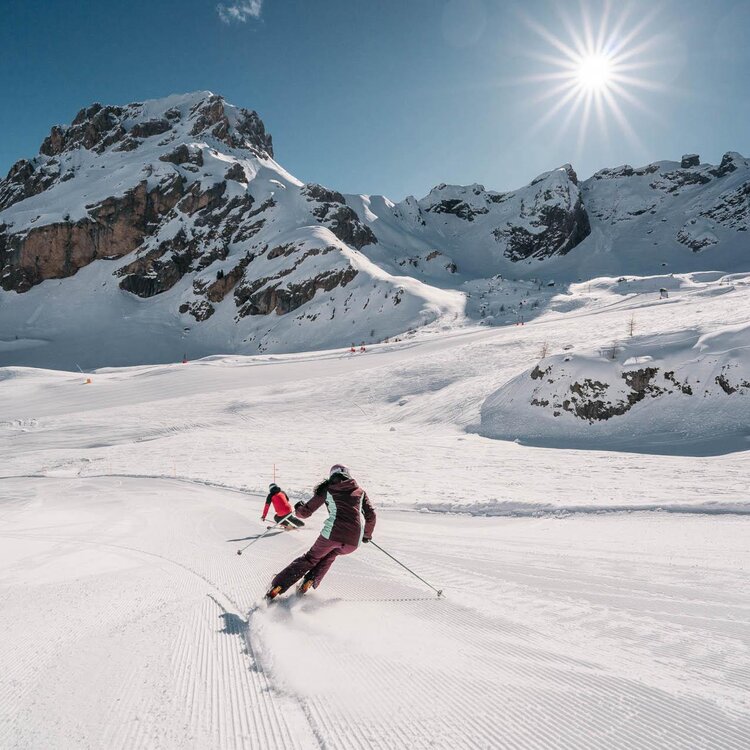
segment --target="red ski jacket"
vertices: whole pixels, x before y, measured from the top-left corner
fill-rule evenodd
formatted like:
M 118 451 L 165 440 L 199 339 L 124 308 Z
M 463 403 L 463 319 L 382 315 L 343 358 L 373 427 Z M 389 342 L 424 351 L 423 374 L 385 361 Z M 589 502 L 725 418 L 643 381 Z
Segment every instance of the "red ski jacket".
M 296 515 L 302 519 L 307 518 L 325 502 L 329 514 L 320 535 L 332 541 L 358 546 L 363 537 L 371 537 L 376 523 L 376 514 L 365 491 L 352 479 L 333 482 L 325 482 L 317 487 L 314 495 L 307 503 L 297 504 Z
M 262 516 L 262 519 L 265 520 L 267 513 L 272 502 L 273 504 L 275 514 L 279 516 L 285 516 L 293 512 L 293 509 L 286 493 L 281 490 L 272 495 L 268 495 Z

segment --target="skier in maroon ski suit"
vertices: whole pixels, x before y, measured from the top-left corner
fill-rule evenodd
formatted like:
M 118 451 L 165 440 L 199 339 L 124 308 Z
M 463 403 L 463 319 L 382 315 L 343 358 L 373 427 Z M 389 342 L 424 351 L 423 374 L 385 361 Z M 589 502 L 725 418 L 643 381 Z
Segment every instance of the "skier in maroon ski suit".
M 358 548 L 360 541 L 367 543 L 371 540 L 376 521 L 376 514 L 365 492 L 352 477 L 348 468 L 336 463 L 331 469 L 329 479 L 317 486 L 313 497 L 306 503 L 300 502 L 295 505 L 295 512 L 301 518 L 307 518 L 325 503 L 329 514 L 320 535 L 309 551 L 294 561 L 274 577 L 266 598 L 272 599 L 285 591 L 302 578 L 298 593 L 304 593 L 311 587 L 317 588 L 337 556 L 351 553 Z

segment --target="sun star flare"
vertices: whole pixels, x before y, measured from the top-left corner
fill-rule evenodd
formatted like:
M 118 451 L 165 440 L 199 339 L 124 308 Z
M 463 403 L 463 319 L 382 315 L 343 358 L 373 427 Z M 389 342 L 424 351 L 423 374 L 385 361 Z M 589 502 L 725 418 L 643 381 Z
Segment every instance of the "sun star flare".
M 578 141 L 581 148 L 591 128 L 595 127 L 608 139 L 610 126 L 614 125 L 633 145 L 640 146 L 637 136 L 627 117 L 627 110 L 634 109 L 649 113 L 642 94 L 649 90 L 662 90 L 652 73 L 656 62 L 654 57 L 658 44 L 657 37 L 648 35 L 655 16 L 647 14 L 635 19 L 629 6 L 624 6 L 616 17 L 606 2 L 596 20 L 584 5 L 575 19 L 562 9 L 552 32 L 549 27 L 530 17 L 525 18 L 527 24 L 539 37 L 543 45 L 527 51 L 527 55 L 543 65 L 543 71 L 525 78 L 525 82 L 534 84 L 542 89 L 535 101 L 548 106 L 533 128 L 536 132 L 553 120 L 558 123 L 560 135 L 574 125 L 578 128 Z

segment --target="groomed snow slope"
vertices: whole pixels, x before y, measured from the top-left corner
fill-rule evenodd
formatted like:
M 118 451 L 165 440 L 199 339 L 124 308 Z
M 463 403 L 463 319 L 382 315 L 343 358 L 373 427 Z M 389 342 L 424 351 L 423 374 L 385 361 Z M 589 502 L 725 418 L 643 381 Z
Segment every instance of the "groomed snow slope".
M 265 538 L 237 557 L 234 550 L 258 534 L 261 498 L 180 481 L 104 478 L 6 480 L 2 514 L 0 641 L 0 746 L 11 748 L 331 748 L 665 748 L 742 750 L 750 741 L 748 610 L 748 519 L 665 516 L 651 514 L 563 519 L 480 519 L 385 512 L 379 518 L 378 541 L 446 588 L 447 599 L 439 599 L 370 546 L 337 562 L 324 586 L 301 601 L 293 595 L 268 609 L 256 603 L 271 575 L 315 539 L 313 529 Z

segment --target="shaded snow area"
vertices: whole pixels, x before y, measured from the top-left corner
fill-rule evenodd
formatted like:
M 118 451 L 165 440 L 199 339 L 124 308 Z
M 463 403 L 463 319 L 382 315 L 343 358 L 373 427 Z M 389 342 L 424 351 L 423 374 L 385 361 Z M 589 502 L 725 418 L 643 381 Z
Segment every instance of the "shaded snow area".
M 0 748 L 41 748 L 514 748 L 742 750 L 750 745 L 750 642 L 748 446 L 741 428 L 747 406 L 748 275 L 694 274 L 641 278 L 599 278 L 562 292 L 494 283 L 475 287 L 491 307 L 508 294 L 520 302 L 528 291 L 546 295 L 545 309 L 522 325 L 435 330 L 352 354 L 348 348 L 297 354 L 211 357 L 192 362 L 77 372 L 5 367 L 0 375 Z M 274 477 L 296 502 L 338 461 L 348 464 L 379 510 L 374 540 L 446 594 L 442 599 L 371 545 L 337 561 L 320 587 L 301 598 L 291 591 L 269 607 L 261 601 L 273 575 L 313 543 L 326 515 L 321 508 L 300 532 L 272 532 L 238 556 L 235 552 L 267 530 L 260 517 L 268 484 Z M 645 383 L 667 390 L 648 393 L 623 414 L 592 421 L 522 401 L 533 393 L 516 386 L 526 378 L 548 399 L 586 378 L 608 384 L 608 403 L 627 401 L 622 374 L 651 366 L 660 372 Z M 542 448 L 524 437 L 540 429 Z M 479 434 L 491 425 L 501 440 Z M 569 431 L 564 448 L 557 424 Z M 24 341 L 3 343 L 22 352 Z M 515 401 L 499 402 L 513 388 Z

